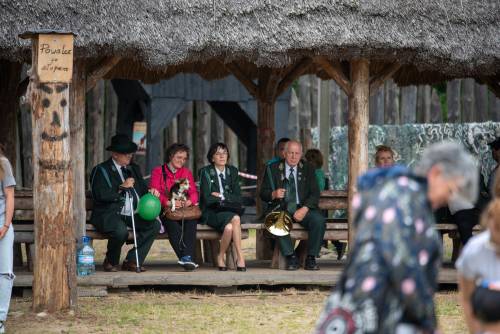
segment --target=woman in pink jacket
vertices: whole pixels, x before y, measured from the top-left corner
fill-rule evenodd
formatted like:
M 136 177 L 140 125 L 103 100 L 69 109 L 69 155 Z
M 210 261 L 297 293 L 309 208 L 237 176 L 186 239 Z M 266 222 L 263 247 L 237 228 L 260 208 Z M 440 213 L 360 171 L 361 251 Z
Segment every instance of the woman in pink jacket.
M 172 207 L 170 192 L 171 188 L 182 179 L 187 179 L 189 183 L 189 187 L 186 201 L 175 201 L 175 208 L 188 207 L 192 205 L 198 205 L 198 194 L 192 173 L 189 169 L 184 166 L 189 156 L 189 149 L 187 145 L 174 143 L 167 150 L 167 162 L 160 166 L 154 168 L 151 175 L 150 188 L 155 189 L 159 192 L 159 197 L 163 208 Z M 185 270 L 190 271 L 195 269 L 199 266 L 194 262 L 197 220 L 184 220 L 183 227 L 180 221 L 175 221 L 169 220 L 162 216 L 161 219 L 167 231 L 170 242 L 179 260 L 178 262 Z

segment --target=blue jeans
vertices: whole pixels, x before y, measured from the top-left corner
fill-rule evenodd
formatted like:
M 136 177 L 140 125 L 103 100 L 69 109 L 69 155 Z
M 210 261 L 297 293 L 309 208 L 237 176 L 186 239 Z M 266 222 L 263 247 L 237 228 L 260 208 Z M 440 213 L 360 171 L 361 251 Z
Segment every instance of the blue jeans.
M 14 232 L 13 226 L 10 226 L 5 235 L 0 241 L 0 321 L 5 321 L 6 319 L 10 303 L 12 288 L 15 276 L 13 273 L 13 254 Z M 4 217 L 0 215 L 0 227 L 2 227 L 4 223 Z

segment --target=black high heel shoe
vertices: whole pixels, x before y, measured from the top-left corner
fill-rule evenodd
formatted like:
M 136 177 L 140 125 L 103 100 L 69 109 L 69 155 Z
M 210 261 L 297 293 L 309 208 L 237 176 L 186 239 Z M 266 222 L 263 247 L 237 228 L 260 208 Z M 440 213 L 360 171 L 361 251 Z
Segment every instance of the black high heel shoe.
M 227 267 L 225 266 L 219 266 L 218 269 L 220 271 L 227 271 Z
M 245 267 L 241 267 L 237 266 L 236 271 L 242 272 L 246 272 L 247 268 L 246 270 L 246 265 Z

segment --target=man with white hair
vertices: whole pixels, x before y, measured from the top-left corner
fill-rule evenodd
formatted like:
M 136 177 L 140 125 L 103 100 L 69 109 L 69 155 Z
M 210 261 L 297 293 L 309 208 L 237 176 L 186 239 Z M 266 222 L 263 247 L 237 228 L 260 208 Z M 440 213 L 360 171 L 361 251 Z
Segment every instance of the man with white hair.
M 293 217 L 294 221 L 302 225 L 308 232 L 308 247 L 306 261 L 304 269 L 309 270 L 319 270 L 316 260 L 319 254 L 325 231 L 325 219 L 318 209 L 320 193 L 313 166 L 302 160 L 302 146 L 298 141 L 290 140 L 285 145 L 285 157 L 267 166 L 260 193 L 261 199 L 268 204 L 268 211 L 272 210 L 279 203 L 285 199 L 287 210 Z M 291 238 L 287 236 L 277 237 L 282 254 L 287 257 L 287 270 L 297 270 L 299 265 Z
M 436 329 L 436 322 L 433 295 L 437 287 L 437 278 L 441 255 L 440 237 L 434 227 L 434 217 L 432 211 L 447 204 L 454 197 L 473 202 L 477 196 L 478 169 L 472 156 L 458 143 L 444 142 L 432 145 L 424 151 L 422 158 L 413 171 L 401 166 L 372 170 L 359 178 L 358 183 L 359 193 L 355 194 L 352 201 L 356 234 L 349 260 L 335 289 L 327 301 L 324 311 L 320 317 L 316 333 L 431 333 Z

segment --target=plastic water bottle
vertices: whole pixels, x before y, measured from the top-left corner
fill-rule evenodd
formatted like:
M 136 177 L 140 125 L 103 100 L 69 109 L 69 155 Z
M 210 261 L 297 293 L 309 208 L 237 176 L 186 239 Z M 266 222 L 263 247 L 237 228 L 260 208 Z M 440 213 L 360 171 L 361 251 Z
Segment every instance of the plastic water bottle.
M 82 243 L 77 252 L 77 276 L 85 276 L 90 275 L 95 273 L 95 267 L 94 258 L 95 252 L 90 243 L 92 238 L 85 236 L 82 239 Z

